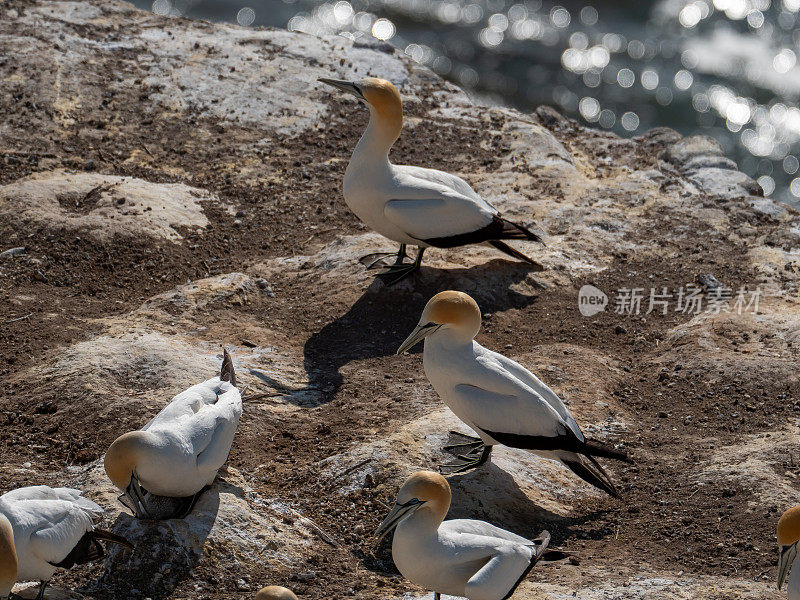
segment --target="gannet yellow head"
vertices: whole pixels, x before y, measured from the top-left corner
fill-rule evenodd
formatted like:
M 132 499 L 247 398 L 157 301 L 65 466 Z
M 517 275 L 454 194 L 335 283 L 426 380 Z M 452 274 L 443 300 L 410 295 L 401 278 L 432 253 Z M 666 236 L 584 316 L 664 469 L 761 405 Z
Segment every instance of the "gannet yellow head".
M 297 598 L 293 592 L 285 587 L 277 586 L 269 586 L 261 589 L 256 595 L 255 600 L 297 600 Z
M 106 453 L 104 461 L 105 470 L 114 485 L 121 490 L 125 490 L 129 484 L 136 467 L 141 461 L 145 460 L 150 446 L 147 431 L 134 431 L 122 435 L 113 442 Z
M 411 476 L 404 484 L 399 491 L 395 505 L 376 531 L 376 535 L 381 539 L 403 521 L 419 510 L 429 510 L 436 521 L 437 526 L 445 517 L 449 509 L 452 495 L 448 482 L 441 474 L 429 471 L 419 471 Z
M 0 598 L 6 598 L 10 595 L 12 588 L 16 582 L 18 565 L 12 526 L 6 517 L 0 513 Z
M 453 291 L 445 291 L 437 294 L 429 300 L 424 309 L 418 325 L 397 350 L 397 354 L 403 353 L 428 336 L 442 329 L 451 330 L 464 340 L 471 340 L 477 335 L 481 324 L 481 315 L 479 307 L 473 298 L 463 292 Z
M 777 534 L 780 556 L 779 554 L 778 589 L 780 589 L 797 554 L 797 546 L 800 539 L 800 506 L 795 506 L 784 513 L 780 519 L 777 526 Z
M 366 102 L 381 120 L 397 125 L 398 121 L 402 126 L 402 101 L 398 90 L 391 82 L 378 78 L 368 77 L 357 81 L 349 81 L 324 78 L 318 78 L 319 81 L 353 95 Z

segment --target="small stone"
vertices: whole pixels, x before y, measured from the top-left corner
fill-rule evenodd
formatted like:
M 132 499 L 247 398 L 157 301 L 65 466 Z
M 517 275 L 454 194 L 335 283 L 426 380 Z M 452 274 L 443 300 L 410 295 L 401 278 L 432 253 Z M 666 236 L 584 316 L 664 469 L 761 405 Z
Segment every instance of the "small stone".
M 11 258 L 25 254 L 27 248 L 23 247 L 19 247 L 11 248 L 0 253 L 0 259 Z
M 615 333 L 618 334 L 625 334 L 627 333 L 627 329 L 621 325 L 616 325 L 615 329 Z
M 236 583 L 236 587 L 237 591 L 247 591 L 251 590 L 251 586 L 243 579 L 239 579 Z

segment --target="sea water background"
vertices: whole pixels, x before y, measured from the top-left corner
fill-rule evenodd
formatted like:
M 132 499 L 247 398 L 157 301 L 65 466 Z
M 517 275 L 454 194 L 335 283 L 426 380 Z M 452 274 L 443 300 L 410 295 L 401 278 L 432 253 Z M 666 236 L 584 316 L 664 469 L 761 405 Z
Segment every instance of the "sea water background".
M 767 194 L 800 208 L 800 109 L 796 106 L 800 92 L 800 0 L 682 0 L 581 2 L 529 0 L 133 0 L 136 5 L 159 13 L 239 23 L 244 26 L 272 26 L 318 34 L 339 34 L 356 38 L 373 36 L 385 40 L 484 101 L 509 105 L 526 111 L 545 103 L 594 127 L 610 130 L 624 136 L 633 136 L 656 126 L 669 126 L 684 134 L 701 133 L 717 138 L 743 171 L 757 179 Z

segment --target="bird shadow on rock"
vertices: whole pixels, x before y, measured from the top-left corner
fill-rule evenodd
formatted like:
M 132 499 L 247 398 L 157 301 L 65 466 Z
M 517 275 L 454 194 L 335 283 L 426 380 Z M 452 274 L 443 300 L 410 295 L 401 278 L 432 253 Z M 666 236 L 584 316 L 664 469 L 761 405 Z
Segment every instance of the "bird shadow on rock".
M 451 289 L 471 294 L 479 304 L 483 314 L 528 307 L 536 301 L 543 287 L 532 276 L 534 271 L 526 264 L 499 259 L 495 259 L 482 264 L 467 268 L 441 269 L 422 267 L 419 273 L 393 287 L 386 287 L 382 281 L 375 279 L 366 291 L 346 312 L 329 323 L 308 339 L 304 346 L 304 366 L 309 382 L 308 389 L 315 391 L 316 402 L 306 403 L 309 397 L 299 396 L 302 405 L 312 407 L 328 402 L 342 386 L 343 378 L 340 369 L 351 362 L 394 355 L 401 343 L 417 323 L 427 301 L 438 292 Z
M 130 550 L 110 545 L 102 577 L 88 584 L 79 593 L 97 597 L 126 598 L 150 598 L 154 600 L 164 600 L 171 598 L 176 587 L 185 579 L 192 577 L 192 570 L 199 564 L 203 554 L 203 548 L 216 520 L 220 505 L 220 490 L 224 491 L 230 487 L 226 482 L 219 480 L 201 496 L 190 514 L 183 519 L 174 519 L 159 521 L 140 520 L 126 513 L 119 514 L 113 525 L 112 531 L 124 537 L 135 546 Z
M 491 462 L 462 474 L 450 476 L 448 480 L 452 489 L 453 499 L 447 519 L 457 518 L 480 519 L 533 540 L 545 529 L 552 534 L 553 545 L 567 544 L 575 535 L 573 528 L 588 524 L 609 511 L 597 510 L 573 516 L 562 516 L 539 505 L 522 490 L 512 475 Z M 583 539 L 600 539 L 608 533 L 599 530 L 587 533 L 583 528 L 580 534 Z

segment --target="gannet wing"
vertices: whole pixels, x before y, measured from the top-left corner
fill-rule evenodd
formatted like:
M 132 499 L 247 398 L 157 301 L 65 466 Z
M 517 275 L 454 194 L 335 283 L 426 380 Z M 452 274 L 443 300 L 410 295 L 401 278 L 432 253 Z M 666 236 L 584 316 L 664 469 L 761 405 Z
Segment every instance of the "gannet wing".
M 141 430 L 148 430 L 152 428 L 171 427 L 181 418 L 190 417 L 198 412 L 203 405 L 216 403 L 218 397 L 216 393 L 220 386 L 220 379 L 216 377 L 191 387 L 175 396 L 163 409 L 144 426 Z
M 531 540 L 483 521 L 468 519 L 451 519 L 443 522 L 440 526 L 440 532 L 442 529 L 457 534 L 470 534 L 500 539 L 520 544 L 527 545 L 534 544 Z
M 495 224 L 496 212 L 478 204 L 473 200 L 460 194 L 445 192 L 438 193 L 432 188 L 429 198 L 408 198 L 394 197 L 385 204 L 384 215 L 390 222 L 411 237 L 422 241 L 439 240 L 456 237 L 457 241 L 450 245 L 460 245 L 485 241 L 491 237 L 485 230 L 490 227 L 503 229 L 502 222 Z M 446 242 L 441 243 L 447 248 Z
M 3 500 L 9 502 L 17 502 L 29 500 L 61 500 L 71 502 L 95 516 L 101 515 L 104 511 L 101 507 L 92 501 L 82 496 L 82 492 L 76 489 L 63 487 L 54 488 L 44 485 L 38 486 L 31 486 L 20 488 L 7 492 L 0 497 Z
M 30 518 L 36 518 L 42 525 L 30 536 L 29 551 L 43 560 L 54 565 L 60 562 L 70 553 L 85 534 L 93 529 L 92 519 L 85 511 L 69 502 L 63 501 L 49 501 L 45 500 L 22 504 L 23 508 Z
M 443 171 L 415 166 L 403 165 L 395 165 L 395 169 L 416 178 L 440 185 L 450 189 L 473 200 L 491 210 L 497 212 L 491 204 L 485 200 L 462 178 L 452 174 Z
M 482 353 L 494 360 L 506 371 L 512 376 L 530 388 L 548 403 L 559 415 L 579 440 L 584 441 L 584 436 L 579 426 L 559 396 L 533 373 L 520 364 L 500 354 L 481 347 Z
M 469 384 L 457 384 L 453 389 L 454 412 L 458 414 L 499 442 L 510 447 L 539 450 L 549 450 L 570 447 L 580 442 L 575 435 L 548 403 L 534 392 L 521 389 L 521 395 L 510 395 L 499 393 Z
M 222 406 L 212 408 L 217 408 L 214 427 L 210 437 L 204 438 L 205 445 L 201 448 L 197 444 L 194 449 L 199 450 L 197 456 L 197 465 L 200 470 L 211 469 L 217 470 L 224 464 L 228 457 L 241 415 L 241 396 L 238 389 L 228 383 L 224 383 L 227 388 L 220 400 L 219 404 L 226 403 Z

